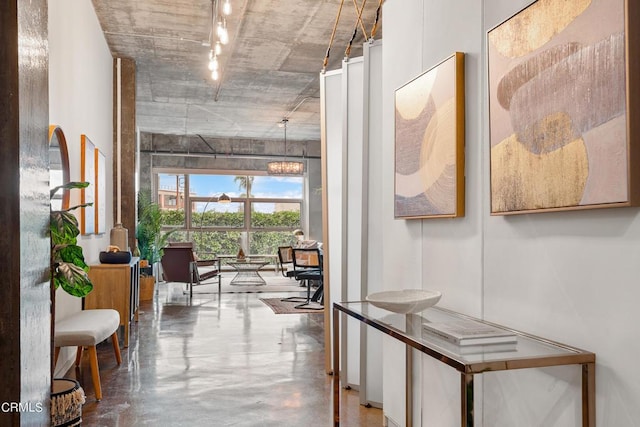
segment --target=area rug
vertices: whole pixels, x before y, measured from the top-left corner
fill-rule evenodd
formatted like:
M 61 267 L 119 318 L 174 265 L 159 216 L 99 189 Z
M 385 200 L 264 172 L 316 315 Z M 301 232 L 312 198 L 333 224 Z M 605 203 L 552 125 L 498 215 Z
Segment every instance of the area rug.
M 303 313 L 312 314 L 323 314 L 323 309 L 297 308 L 294 307 L 302 302 L 282 301 L 281 298 L 260 298 L 260 300 L 272 309 L 275 314 L 299 314 Z M 311 305 L 319 308 L 323 308 L 323 306 L 317 303 L 312 302 Z
M 224 272 L 222 278 L 221 293 L 258 293 L 291 292 L 306 292 L 306 288 L 301 286 L 296 280 L 277 276 L 270 272 L 263 275 L 267 285 L 231 285 L 230 283 L 235 274 L 233 273 Z M 194 287 L 194 292 L 203 293 L 210 293 L 214 294 L 218 292 L 218 279 L 214 278 L 201 285 Z

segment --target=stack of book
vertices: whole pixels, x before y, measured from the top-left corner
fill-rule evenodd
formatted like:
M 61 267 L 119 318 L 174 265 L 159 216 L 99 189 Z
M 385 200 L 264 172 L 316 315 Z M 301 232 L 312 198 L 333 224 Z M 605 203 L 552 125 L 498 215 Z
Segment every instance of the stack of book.
M 506 351 L 515 351 L 517 343 L 517 336 L 513 332 L 472 320 L 459 320 L 448 322 L 427 322 L 423 323 L 423 331 L 433 337 L 436 337 L 445 343 L 454 346 L 451 350 L 461 354 Z

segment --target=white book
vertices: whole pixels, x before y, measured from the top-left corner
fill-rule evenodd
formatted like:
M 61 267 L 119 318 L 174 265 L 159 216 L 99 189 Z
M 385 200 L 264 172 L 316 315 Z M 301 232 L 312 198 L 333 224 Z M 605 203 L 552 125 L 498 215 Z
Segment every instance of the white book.
M 463 346 L 454 344 L 448 341 L 442 339 L 438 339 L 437 345 L 444 349 L 461 355 L 494 353 L 501 352 L 512 352 L 517 350 L 517 342 L 498 343 L 486 344 L 463 345 Z
M 458 320 L 449 322 L 427 322 L 423 323 L 423 330 L 440 338 L 452 343 L 460 346 L 473 345 L 481 345 L 503 343 L 513 343 L 517 342 L 516 334 L 510 331 L 472 320 Z

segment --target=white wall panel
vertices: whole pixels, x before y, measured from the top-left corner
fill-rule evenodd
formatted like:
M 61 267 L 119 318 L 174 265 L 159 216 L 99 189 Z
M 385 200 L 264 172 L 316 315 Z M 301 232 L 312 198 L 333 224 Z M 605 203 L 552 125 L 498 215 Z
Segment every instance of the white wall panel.
M 367 189 L 365 207 L 363 214 L 366 218 L 364 225 L 365 234 L 364 239 L 367 262 L 364 284 L 366 288 L 366 294 L 383 290 L 382 267 L 384 261 L 382 236 L 380 232 L 383 222 L 382 210 L 385 202 L 380 190 L 383 184 L 381 170 L 383 162 L 382 151 L 383 140 L 382 135 L 382 41 L 374 44 L 365 43 L 364 56 L 364 63 L 366 100 L 364 117 L 367 164 L 365 182 Z M 364 327 L 364 334 L 366 341 L 366 360 L 365 364 L 366 372 L 365 390 L 360 392 L 363 396 L 362 401 L 381 403 L 383 398 L 382 393 L 382 347 L 383 343 L 381 334 L 373 332 L 372 328 Z
M 346 154 L 348 163 L 346 179 L 347 190 L 346 195 L 346 256 L 343 266 L 346 270 L 347 274 L 346 288 L 342 290 L 346 301 L 356 301 L 361 300 L 362 277 L 362 232 L 363 196 L 362 191 L 363 169 L 363 108 L 364 104 L 363 63 L 363 57 L 343 61 L 343 87 L 345 99 L 345 139 L 347 150 Z M 346 381 L 353 386 L 360 386 L 360 322 L 350 317 L 346 321 L 347 327 L 346 336 L 348 347 L 347 355 L 348 361 Z
M 384 160 L 381 166 L 381 181 L 382 213 L 381 224 L 383 265 L 381 270 L 384 290 L 422 287 L 422 221 L 394 220 L 394 94 L 396 89 L 423 71 L 422 56 L 423 24 L 423 0 L 388 0 L 384 2 L 382 14 L 384 39 L 382 58 L 383 83 L 382 88 L 382 139 L 381 155 Z M 404 395 L 405 361 L 404 346 L 391 338 L 383 337 L 383 408 L 385 415 L 404 426 L 405 414 Z
M 325 192 L 327 200 L 326 214 L 328 227 L 324 231 L 329 240 L 325 244 L 328 251 L 327 261 L 329 274 L 324 285 L 329 288 L 329 298 L 325 303 L 331 305 L 342 300 L 342 261 L 343 257 L 342 244 L 343 226 L 342 222 L 343 210 L 343 174 L 342 107 L 342 70 L 330 71 L 321 76 L 323 93 L 321 93 L 323 108 L 326 143 L 326 161 L 327 167 Z M 332 323 L 332 316 L 328 317 Z

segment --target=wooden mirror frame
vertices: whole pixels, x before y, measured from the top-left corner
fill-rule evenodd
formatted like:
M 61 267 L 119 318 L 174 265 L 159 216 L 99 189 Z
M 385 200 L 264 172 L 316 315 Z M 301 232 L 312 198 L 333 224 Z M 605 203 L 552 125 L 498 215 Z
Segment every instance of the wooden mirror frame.
M 50 125 L 48 134 L 49 140 L 49 145 L 50 147 L 54 137 L 55 137 L 58 143 L 60 151 L 62 171 L 63 180 L 63 184 L 70 182 L 70 171 L 68 147 L 64 133 L 59 125 Z M 65 189 L 62 195 L 62 209 L 68 209 L 70 202 L 70 195 L 69 190 Z

